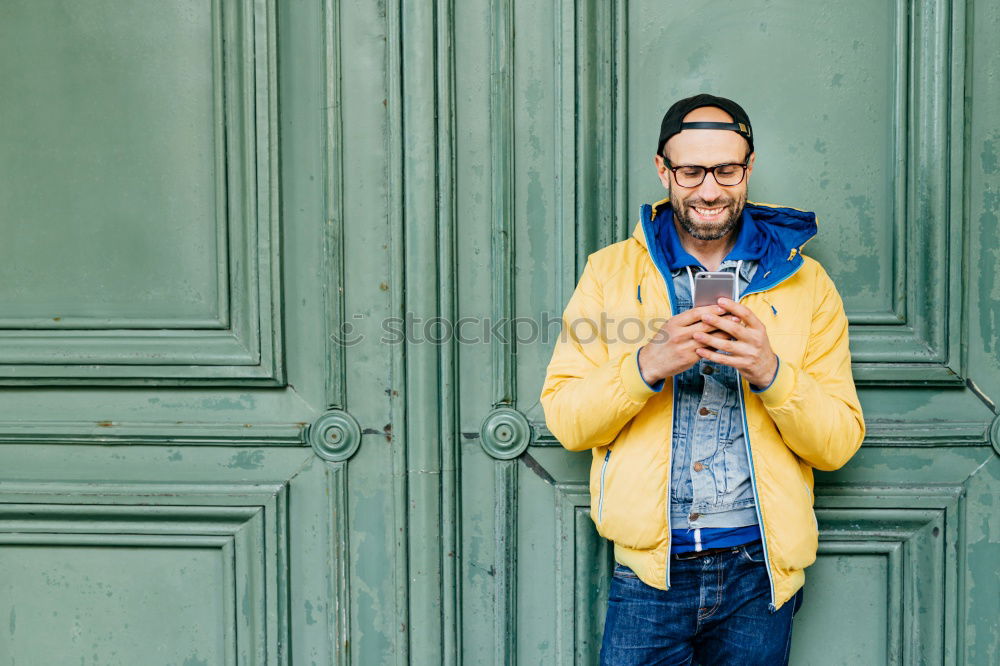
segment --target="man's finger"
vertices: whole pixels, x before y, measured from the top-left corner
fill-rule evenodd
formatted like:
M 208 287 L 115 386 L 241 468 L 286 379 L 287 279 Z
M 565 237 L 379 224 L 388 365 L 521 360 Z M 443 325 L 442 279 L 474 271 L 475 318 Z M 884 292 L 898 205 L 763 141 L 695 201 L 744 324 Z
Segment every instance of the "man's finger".
M 682 327 L 678 330 L 674 329 L 676 334 L 683 337 L 685 336 L 691 338 L 697 333 L 705 333 L 709 334 L 722 333 L 715 325 L 709 324 L 701 320 L 698 320 L 686 327 Z M 743 324 L 737 324 L 741 326 Z
M 672 328 L 668 329 L 667 324 L 662 325 L 653 336 L 651 340 L 657 342 L 665 342 L 673 337 L 679 339 L 690 338 L 695 332 L 710 332 L 716 330 L 714 326 L 708 325 L 699 319 L 687 325 L 677 325 L 678 315 L 667 322 Z
M 742 356 L 733 356 L 714 351 L 704 347 L 700 347 L 694 351 L 703 358 L 717 363 L 738 369 L 742 369 L 746 364 Z
M 712 349 L 729 352 L 735 351 L 737 342 L 731 339 L 704 333 L 699 333 L 694 336 L 695 340 L 703 345 Z
M 704 314 L 711 312 L 718 314 L 724 314 L 725 312 L 720 306 L 714 305 L 708 305 L 686 310 L 672 317 L 670 321 L 674 322 L 674 325 L 684 326 L 688 326 L 700 320 Z
M 750 309 L 743 305 L 731 299 L 721 297 L 717 303 L 727 311 L 732 313 L 740 318 L 749 326 L 756 329 L 763 329 L 764 325 Z
M 749 336 L 747 328 L 742 322 L 733 321 L 728 317 L 722 317 L 710 314 L 707 314 L 702 318 L 705 323 L 721 331 L 728 333 L 735 339 L 741 340 L 748 339 Z
M 699 336 L 701 339 L 699 341 L 707 348 L 727 353 L 728 358 L 737 358 L 749 360 L 753 357 L 754 350 L 749 343 L 737 340 L 733 340 L 712 336 L 705 337 Z

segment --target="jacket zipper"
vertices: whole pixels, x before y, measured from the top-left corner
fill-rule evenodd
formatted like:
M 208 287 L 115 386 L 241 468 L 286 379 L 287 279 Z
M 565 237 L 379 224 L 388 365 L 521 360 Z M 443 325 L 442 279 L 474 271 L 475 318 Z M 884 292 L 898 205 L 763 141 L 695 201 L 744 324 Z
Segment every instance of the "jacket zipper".
M 676 376 L 673 376 L 671 386 L 671 417 L 669 421 L 668 430 L 666 441 L 669 458 L 667 469 L 667 475 L 665 505 L 665 515 L 667 527 L 668 547 L 665 576 L 666 582 L 666 589 L 670 589 L 670 548 L 672 548 L 672 536 L 670 515 L 671 503 L 671 481 L 673 460 L 672 441 L 672 432 L 674 415 L 676 391 Z M 651 261 L 663 281 L 668 307 L 673 317 L 673 305 L 671 297 L 671 290 L 664 273 L 647 250 Z
M 669 454 L 669 464 L 667 468 L 666 499 L 665 497 L 667 532 L 669 540 L 666 558 L 666 588 L 670 589 L 670 578 L 671 560 L 670 551 L 672 548 L 672 540 L 671 519 L 670 515 L 671 507 L 671 482 L 673 461 L 672 434 L 674 416 L 676 392 L 676 375 L 672 377 L 671 410 L 671 415 L 668 429 L 667 446 Z M 668 293 L 668 304 L 669 302 L 669 291 Z
M 665 505 L 665 515 L 668 539 L 668 549 L 666 557 L 665 577 L 666 589 L 670 589 L 670 575 L 671 563 L 670 550 L 672 546 L 672 536 L 670 515 L 671 503 L 671 482 L 673 459 L 672 443 L 673 431 L 673 424 L 676 393 L 676 376 L 673 376 L 671 386 L 671 417 L 669 421 L 666 441 L 669 459 L 667 469 L 667 473 Z M 671 285 L 662 269 L 657 263 L 647 246 L 647 255 L 663 282 L 668 308 L 673 317 L 673 304 L 671 296 L 672 290 Z M 646 222 L 644 218 L 642 221 L 644 234 L 646 230 Z M 652 237 L 646 233 L 647 239 Z
M 741 418 L 747 455 L 750 466 L 750 475 L 755 501 L 755 509 L 760 529 L 765 561 L 765 567 L 768 576 L 771 598 L 768 610 L 775 611 L 775 597 L 773 580 L 761 509 L 757 489 L 756 478 L 750 443 L 749 433 L 747 424 L 742 382 L 738 390 L 741 412 Z M 737 370 L 738 376 L 743 377 Z
M 768 576 L 771 598 L 769 608 L 772 612 L 776 610 L 776 603 L 773 578 L 762 513 L 757 489 L 755 469 L 752 454 L 746 414 L 744 391 L 741 380 L 738 393 L 741 413 L 741 421 L 744 434 L 745 446 L 751 473 L 751 479 L 755 502 L 755 509 L 760 529 L 765 561 L 765 567 Z M 787 276 L 778 282 L 765 289 L 752 292 L 747 292 L 739 296 L 738 302 L 751 293 L 760 293 L 772 289 L 788 279 L 798 271 L 798 267 Z M 738 375 L 742 380 L 742 374 L 737 370 Z
M 609 460 L 611 451 L 610 446 L 605 455 L 601 471 L 599 496 L 598 517 L 598 522 L 602 524 L 603 518 L 604 493 L 605 491 L 605 475 Z
M 803 484 L 807 492 L 807 496 L 810 502 L 810 507 L 815 527 L 818 534 L 818 521 L 815 513 L 813 492 L 809 487 L 807 482 L 803 478 Z

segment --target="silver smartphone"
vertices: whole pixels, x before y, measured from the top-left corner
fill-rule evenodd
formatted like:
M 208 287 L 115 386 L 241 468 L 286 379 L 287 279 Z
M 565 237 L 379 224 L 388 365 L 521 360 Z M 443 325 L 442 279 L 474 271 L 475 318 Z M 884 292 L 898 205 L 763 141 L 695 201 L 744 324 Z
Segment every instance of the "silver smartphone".
M 735 272 L 697 272 L 694 277 L 694 292 L 693 299 L 694 307 L 716 304 L 718 298 L 723 297 L 737 300 Z

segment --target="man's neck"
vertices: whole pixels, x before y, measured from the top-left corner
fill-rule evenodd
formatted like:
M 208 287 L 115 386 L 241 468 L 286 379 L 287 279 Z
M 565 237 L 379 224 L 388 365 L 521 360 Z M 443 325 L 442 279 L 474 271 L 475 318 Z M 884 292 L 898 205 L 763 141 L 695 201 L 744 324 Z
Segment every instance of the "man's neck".
M 714 240 L 704 240 L 696 238 L 688 233 L 675 219 L 674 224 L 681 244 L 685 251 L 695 258 L 709 271 L 716 271 L 726 256 L 734 247 L 739 229 L 734 229 L 728 236 Z

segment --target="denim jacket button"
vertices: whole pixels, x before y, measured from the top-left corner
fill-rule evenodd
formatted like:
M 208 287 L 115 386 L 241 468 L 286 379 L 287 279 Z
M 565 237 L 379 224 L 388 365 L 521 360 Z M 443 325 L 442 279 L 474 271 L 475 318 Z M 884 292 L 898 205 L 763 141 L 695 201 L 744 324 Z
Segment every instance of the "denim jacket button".
M 710 410 L 709 409 L 705 407 L 701 407 L 698 411 L 700 415 L 704 416 L 708 415 Z
M 693 468 L 696 471 L 701 471 L 704 469 L 704 465 L 699 461 L 694 463 Z

